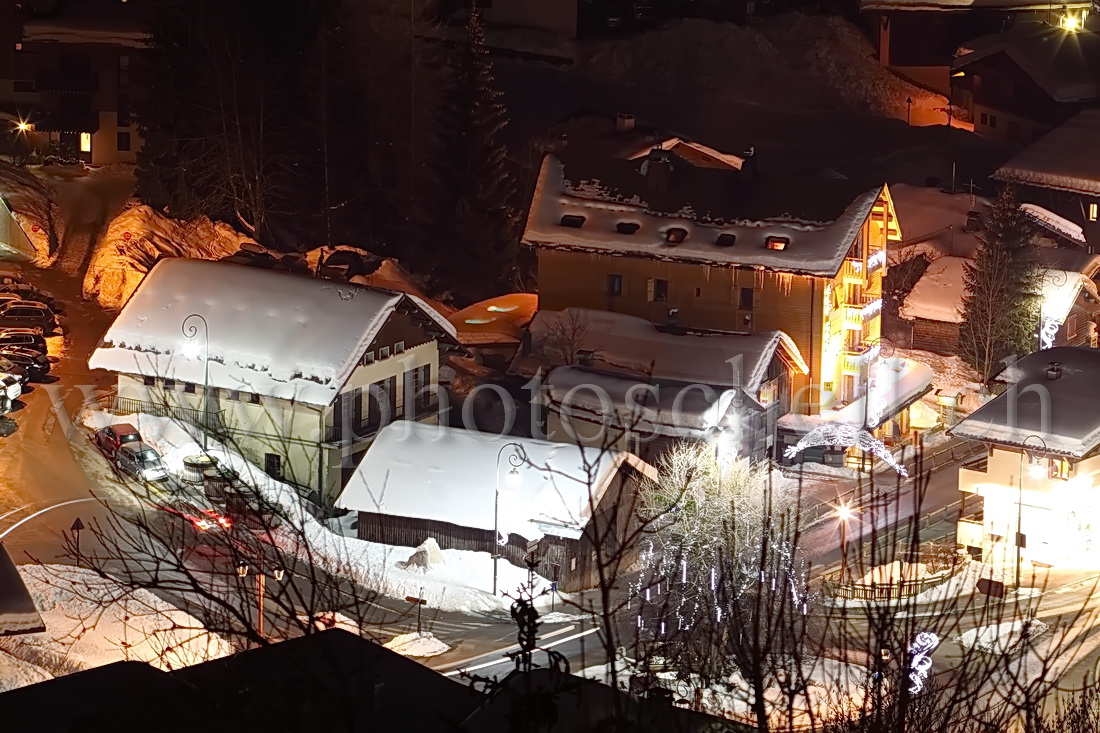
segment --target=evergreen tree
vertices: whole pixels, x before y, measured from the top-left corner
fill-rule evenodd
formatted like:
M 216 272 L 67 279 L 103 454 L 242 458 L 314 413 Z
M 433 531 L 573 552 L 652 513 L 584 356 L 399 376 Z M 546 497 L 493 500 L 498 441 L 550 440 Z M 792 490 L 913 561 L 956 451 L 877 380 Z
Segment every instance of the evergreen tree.
M 987 382 L 994 376 L 1000 361 L 1010 355 L 1031 353 L 1037 346 L 1038 273 L 1031 245 L 1033 231 L 1030 223 L 1021 209 L 1013 188 L 1007 184 L 1001 190 L 987 212 L 984 232 L 979 236 L 980 246 L 975 259 L 964 266 L 965 293 L 963 299 L 959 346 L 959 353 Z
M 511 201 L 517 189 L 507 166 L 506 149 L 500 137 L 507 124 L 507 113 L 496 90 L 479 10 L 471 8 L 464 43 L 454 65 L 440 120 L 441 139 L 436 160 L 438 194 L 424 213 L 426 235 L 422 244 L 431 262 L 431 279 L 437 289 L 451 289 L 460 300 L 476 300 L 515 288 L 516 282 L 518 215 Z

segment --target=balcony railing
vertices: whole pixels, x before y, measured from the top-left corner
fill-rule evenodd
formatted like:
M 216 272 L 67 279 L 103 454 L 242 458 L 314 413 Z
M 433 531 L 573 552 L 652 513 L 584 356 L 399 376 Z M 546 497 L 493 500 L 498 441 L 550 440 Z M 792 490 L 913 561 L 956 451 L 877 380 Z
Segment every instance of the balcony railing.
M 109 407 L 109 411 L 118 415 L 124 415 L 137 413 L 169 418 L 190 424 L 210 432 L 224 432 L 226 428 L 223 416 L 223 411 L 207 411 L 161 403 L 116 396 Z
M 856 259 L 846 259 L 841 269 L 840 276 L 842 280 L 852 280 L 862 282 L 866 279 L 866 274 L 864 271 L 862 260 Z

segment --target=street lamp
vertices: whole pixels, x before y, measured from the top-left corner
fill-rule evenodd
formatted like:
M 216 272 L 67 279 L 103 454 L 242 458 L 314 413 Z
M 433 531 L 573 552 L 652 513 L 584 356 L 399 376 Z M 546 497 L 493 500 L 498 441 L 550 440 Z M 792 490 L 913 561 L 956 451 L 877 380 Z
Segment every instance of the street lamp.
M 1029 475 L 1034 479 L 1040 479 L 1044 475 L 1042 464 L 1035 463 L 1031 455 L 1027 450 L 1028 441 L 1033 439 L 1040 442 L 1043 450 L 1048 449 L 1044 439 L 1037 435 L 1029 435 L 1022 441 L 1021 448 L 1018 482 L 1018 505 L 1017 528 L 1015 540 L 1015 586 L 1019 590 L 1021 581 L 1021 567 L 1022 557 L 1021 553 L 1024 537 L 1022 530 L 1023 482 L 1023 457 L 1027 453 L 1029 465 Z
M 261 565 L 255 574 L 257 583 L 257 635 L 263 638 L 264 630 L 264 612 L 266 581 L 267 574 Z M 242 561 L 236 568 L 238 576 L 244 578 L 251 574 L 252 568 L 246 563 Z M 271 572 L 271 577 L 276 581 L 282 581 L 285 574 L 284 568 L 276 567 Z
M 847 573 L 847 555 L 848 533 L 848 525 L 856 513 L 852 508 L 845 504 L 840 504 L 835 508 L 836 516 L 840 520 L 841 542 L 841 573 L 840 575 L 842 583 Z
M 501 534 L 499 528 L 500 469 L 502 458 L 506 449 L 512 448 L 513 452 L 508 455 L 508 462 L 511 467 L 506 478 L 509 487 L 514 488 L 518 487 L 521 482 L 518 467 L 528 462 L 526 451 L 519 443 L 511 441 L 504 444 L 497 453 L 495 475 L 494 516 L 494 551 L 492 556 L 493 564 L 493 595 L 496 596 L 498 589 L 498 563 L 500 556 L 500 547 L 507 543 L 507 539 L 501 540 Z
M 209 326 L 205 317 L 197 313 L 193 313 L 185 317 L 182 323 L 182 332 L 187 339 L 182 347 L 181 351 L 186 358 L 197 358 L 200 352 L 195 339 L 198 334 L 198 325 L 194 321 L 202 322 L 204 335 L 202 352 L 204 364 L 203 391 L 203 426 L 202 430 L 203 444 L 203 453 L 206 454 L 208 449 L 208 432 L 210 428 L 209 394 L 210 390 L 209 381 Z

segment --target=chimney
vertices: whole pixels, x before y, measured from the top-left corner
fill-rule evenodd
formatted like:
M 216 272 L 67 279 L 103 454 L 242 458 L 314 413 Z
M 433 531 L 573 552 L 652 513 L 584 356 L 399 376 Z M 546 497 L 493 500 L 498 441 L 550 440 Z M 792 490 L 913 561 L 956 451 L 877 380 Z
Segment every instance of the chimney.
M 664 193 L 668 191 L 671 183 L 671 177 L 673 169 L 671 155 L 668 151 L 658 148 L 653 148 L 649 153 L 647 159 L 643 162 L 642 171 L 646 178 L 648 192 L 656 193 Z
M 1060 379 L 1064 370 L 1060 362 L 1050 362 L 1047 367 L 1046 372 L 1047 378 L 1052 381 Z
M 634 114 L 621 112 L 617 114 L 615 122 L 615 132 L 621 134 L 631 132 L 635 129 L 635 118 Z
M 758 165 L 754 146 L 749 146 L 742 154 L 741 179 L 746 184 L 751 184 L 755 182 L 758 176 Z

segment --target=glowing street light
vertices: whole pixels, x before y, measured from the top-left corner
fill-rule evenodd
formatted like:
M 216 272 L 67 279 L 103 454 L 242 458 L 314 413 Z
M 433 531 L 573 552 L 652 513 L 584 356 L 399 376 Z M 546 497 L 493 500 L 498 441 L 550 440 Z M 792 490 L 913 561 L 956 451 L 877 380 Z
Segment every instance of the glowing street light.
M 847 505 L 842 503 L 835 507 L 836 515 L 840 522 L 841 542 L 841 582 L 847 574 L 847 557 L 848 531 L 849 523 L 854 517 L 856 512 L 852 508 Z
M 21 119 L 16 126 L 17 131 L 23 133 L 27 132 L 31 130 L 31 125 L 27 122 Z
M 1020 586 L 1021 578 L 1022 547 L 1025 541 L 1025 536 L 1022 531 L 1023 483 L 1023 458 L 1026 453 L 1029 465 L 1028 472 L 1030 477 L 1034 479 L 1042 479 L 1045 475 L 1043 464 L 1035 459 L 1027 447 L 1030 440 L 1036 440 L 1041 444 L 1043 451 L 1048 447 L 1044 439 L 1037 435 L 1029 435 L 1022 441 L 1022 445 L 1018 483 L 1018 505 L 1017 528 L 1015 540 L 1015 551 L 1016 555 L 1015 568 L 1015 583 L 1017 590 Z

